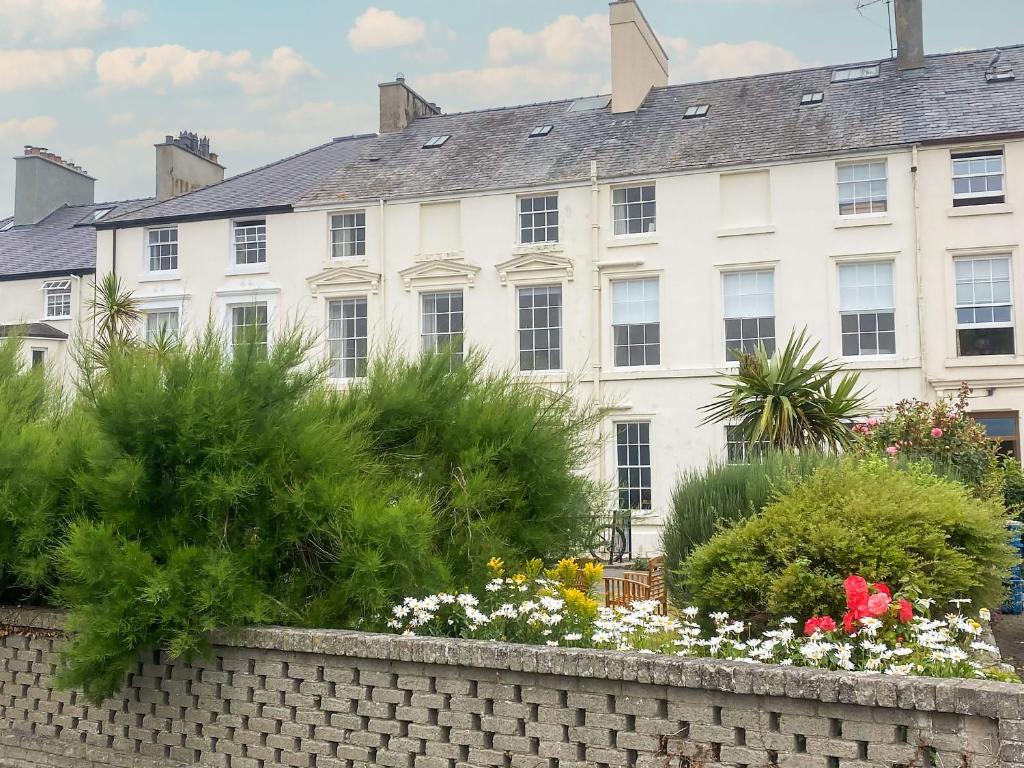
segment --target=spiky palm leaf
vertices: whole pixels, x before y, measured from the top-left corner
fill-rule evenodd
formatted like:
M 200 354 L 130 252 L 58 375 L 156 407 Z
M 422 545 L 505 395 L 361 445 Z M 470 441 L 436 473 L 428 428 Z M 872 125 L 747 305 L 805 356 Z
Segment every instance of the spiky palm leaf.
M 744 440 L 751 445 L 765 441 L 778 450 L 813 448 L 836 452 L 852 444 L 851 421 L 863 415 L 867 400 L 866 390 L 859 386 L 859 373 L 846 371 L 838 362 L 827 358 L 815 360 L 819 343 L 810 341 L 805 328 L 798 334 L 792 334 L 783 349 L 770 358 L 762 344 L 754 352 L 741 354 L 737 373 L 726 376 L 727 381 L 715 385 L 722 390 L 715 400 L 700 409 L 707 414 L 702 423 L 733 423 Z
M 136 340 L 136 331 L 143 316 L 132 292 L 124 287 L 122 281 L 114 273 L 109 273 L 96 283 L 96 296 L 89 303 L 96 326 L 96 341 L 100 351 L 116 345 L 132 343 Z

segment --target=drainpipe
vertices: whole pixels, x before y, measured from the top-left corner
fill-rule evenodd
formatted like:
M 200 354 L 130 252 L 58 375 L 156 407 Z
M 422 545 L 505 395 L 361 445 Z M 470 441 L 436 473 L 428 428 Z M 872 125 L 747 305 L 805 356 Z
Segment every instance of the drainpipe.
M 379 198 L 379 253 L 380 275 L 379 291 L 380 301 L 380 317 L 382 329 L 387 319 L 386 312 L 387 305 L 386 300 L 387 271 L 386 268 L 386 242 L 385 209 L 386 202 L 384 198 Z
M 600 192 L 598 181 L 598 168 L 596 159 L 590 162 L 591 200 L 591 265 L 592 325 L 591 355 L 594 399 L 597 403 L 602 404 L 602 366 L 603 350 L 602 327 L 602 291 L 599 255 L 601 231 Z M 598 462 L 598 481 L 603 486 L 606 480 L 606 458 L 602 450 Z
M 915 143 L 912 147 L 912 164 L 911 171 L 914 214 L 913 218 L 915 274 L 917 286 L 917 310 L 919 353 L 922 382 L 922 395 L 923 399 L 929 399 L 928 366 L 928 359 L 926 350 L 925 299 L 924 278 L 922 272 L 922 259 L 919 187 L 919 145 Z

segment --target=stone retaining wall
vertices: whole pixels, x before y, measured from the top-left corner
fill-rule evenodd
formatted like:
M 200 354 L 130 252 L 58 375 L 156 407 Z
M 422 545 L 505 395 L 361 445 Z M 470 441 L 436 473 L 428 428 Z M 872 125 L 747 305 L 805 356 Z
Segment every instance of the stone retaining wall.
M 64 642 L 59 614 L 0 609 L 0 623 L 17 626 L 0 639 L 0 764 L 2 768 L 201 765 L 222 768 L 397 766 L 412 768 L 500 767 L 551 768 L 646 766 L 681 768 L 868 768 L 977 768 L 1024 765 L 1024 685 L 838 673 L 658 656 L 375 635 L 354 632 L 261 628 L 217 638 L 212 658 L 189 665 L 152 653 L 141 659 L 120 695 L 95 707 L 74 692 L 53 689 L 53 675 Z

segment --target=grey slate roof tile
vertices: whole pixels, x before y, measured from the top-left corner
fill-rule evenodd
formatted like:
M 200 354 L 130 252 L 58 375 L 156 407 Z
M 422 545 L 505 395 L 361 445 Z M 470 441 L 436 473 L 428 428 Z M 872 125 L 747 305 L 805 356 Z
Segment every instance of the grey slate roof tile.
M 12 334 L 22 334 L 25 338 L 46 339 L 65 340 L 69 338 L 68 334 L 47 323 L 37 322 L 21 324 L 0 325 L 0 338 L 4 338 Z
M 841 152 L 1024 133 L 1024 45 L 1003 49 L 1001 65 L 1015 67 L 1017 81 L 987 84 L 985 73 L 992 49 L 927 56 L 925 68 L 900 73 L 892 60 L 882 61 L 878 78 L 832 84 L 830 67 L 655 88 L 637 113 L 614 115 L 607 109 L 569 113 L 572 100 L 425 117 L 398 133 L 346 138 L 196 191 L 128 214 L 108 217 L 100 226 L 129 225 L 155 219 L 169 220 L 271 206 L 312 205 L 429 195 L 451 195 L 472 191 L 553 186 L 588 180 L 590 161 L 596 159 L 602 180 L 702 169 L 761 164 Z M 711 106 L 706 119 L 683 119 L 685 107 L 705 103 Z M 802 94 L 823 90 L 825 101 L 817 106 L 800 106 Z M 438 149 L 421 148 L 429 137 L 450 133 L 451 139 Z M 550 135 L 528 139 L 532 127 L 553 124 Z
M 96 262 L 96 232 L 92 225 L 82 223 L 94 211 L 105 208 L 113 208 L 109 216 L 121 211 L 128 212 L 142 207 L 152 202 L 152 198 L 134 200 L 98 203 L 87 205 L 63 206 L 35 225 L 19 226 L 0 232 L 0 280 L 16 279 L 20 276 L 55 274 L 83 273 L 95 271 Z M 11 218 L 0 221 L 0 228 Z

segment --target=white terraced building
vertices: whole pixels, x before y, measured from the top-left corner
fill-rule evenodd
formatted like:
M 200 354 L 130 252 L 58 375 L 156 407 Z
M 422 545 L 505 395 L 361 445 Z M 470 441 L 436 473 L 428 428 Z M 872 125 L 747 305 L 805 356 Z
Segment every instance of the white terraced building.
M 652 551 L 679 471 L 741 450 L 723 426 L 700 426 L 698 407 L 713 398 L 716 378 L 732 364 L 730 348 L 781 344 L 793 330 L 806 326 L 825 353 L 862 372 L 878 408 L 906 396 L 933 398 L 956 391 L 963 380 L 974 388 L 971 407 L 1005 449 L 1019 454 L 1019 412 L 1024 404 L 1024 341 L 1016 318 L 1024 288 L 1024 47 L 924 56 L 920 0 L 897 0 L 897 58 L 710 82 L 667 86 L 667 57 L 634 1 L 611 3 L 612 91 L 611 95 L 446 115 L 400 80 L 380 85 L 380 134 L 344 137 L 212 186 L 98 221 L 97 273 L 115 272 L 134 290 L 147 315 L 144 331 L 200 331 L 212 316 L 234 338 L 252 326 L 269 338 L 296 317 L 321 333 L 339 387 L 360 376 L 374 350 L 396 338 L 409 354 L 455 338 L 487 350 L 491 360 L 553 387 L 577 380 L 581 395 L 610 403 L 607 448 L 592 471 L 613 489 L 608 505 L 634 508 L 634 550 Z

